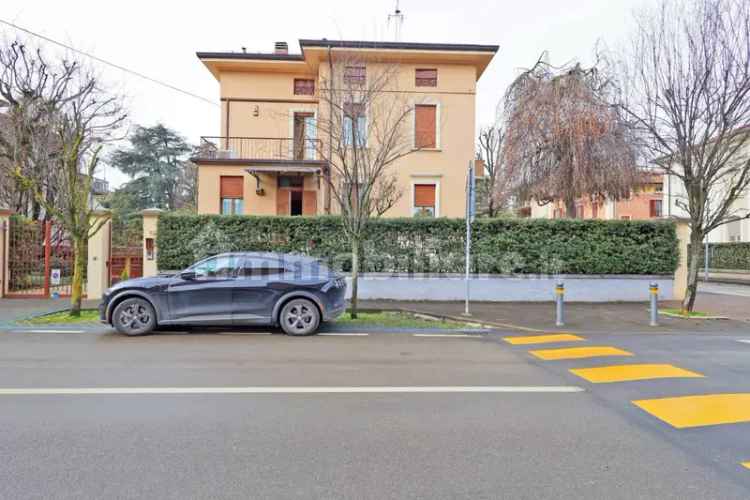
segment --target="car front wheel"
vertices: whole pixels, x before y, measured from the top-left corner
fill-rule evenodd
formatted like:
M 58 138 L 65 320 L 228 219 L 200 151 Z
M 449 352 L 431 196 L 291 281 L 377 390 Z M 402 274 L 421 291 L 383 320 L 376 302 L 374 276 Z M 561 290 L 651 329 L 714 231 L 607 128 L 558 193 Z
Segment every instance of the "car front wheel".
M 119 333 L 131 336 L 144 335 L 151 332 L 156 327 L 156 315 L 153 307 L 147 300 L 139 298 L 129 298 L 118 304 L 113 313 L 112 321 L 113 325 Z
M 279 319 L 280 326 L 286 334 L 290 335 L 301 336 L 310 335 L 316 332 L 320 323 L 320 314 L 315 304 L 309 299 L 293 299 L 284 305 L 281 311 Z

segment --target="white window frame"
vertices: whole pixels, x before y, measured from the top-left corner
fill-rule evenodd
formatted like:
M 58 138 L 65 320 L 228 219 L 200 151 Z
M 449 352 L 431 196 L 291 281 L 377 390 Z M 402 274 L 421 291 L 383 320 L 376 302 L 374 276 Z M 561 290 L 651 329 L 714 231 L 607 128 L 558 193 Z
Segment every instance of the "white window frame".
M 346 147 L 352 147 L 355 139 L 352 133 L 352 138 L 351 143 L 348 139 L 345 133 L 345 129 L 344 124 L 345 124 L 346 116 L 344 111 L 344 107 L 349 102 L 344 101 L 341 107 L 341 121 L 342 127 L 343 145 Z M 364 144 L 361 145 L 361 148 L 367 148 L 369 141 L 369 119 L 368 115 L 369 111 L 369 108 L 365 103 L 364 108 Z M 361 103 L 353 102 L 349 104 L 363 104 Z
M 415 185 L 435 185 L 435 211 L 434 218 L 440 217 L 440 187 L 441 183 L 440 178 L 434 177 L 413 177 L 411 178 L 409 216 L 414 218 L 415 200 Z
M 291 160 L 294 156 L 294 121 L 295 113 L 312 113 L 315 124 L 314 130 L 315 132 L 313 139 L 317 139 L 318 125 L 317 127 L 318 116 L 317 109 L 311 108 L 290 108 L 288 117 L 289 127 L 289 136 L 291 139 L 288 154 Z M 313 149 L 313 160 L 317 160 L 317 149 Z
M 441 111 L 442 105 L 440 101 L 436 99 L 428 97 L 418 102 L 414 99 L 411 104 L 413 110 L 411 124 L 412 147 L 417 150 L 416 139 L 416 105 L 425 105 L 429 106 L 433 105 L 436 107 L 435 128 L 435 148 L 421 148 L 420 151 L 438 151 L 442 149 L 441 134 Z

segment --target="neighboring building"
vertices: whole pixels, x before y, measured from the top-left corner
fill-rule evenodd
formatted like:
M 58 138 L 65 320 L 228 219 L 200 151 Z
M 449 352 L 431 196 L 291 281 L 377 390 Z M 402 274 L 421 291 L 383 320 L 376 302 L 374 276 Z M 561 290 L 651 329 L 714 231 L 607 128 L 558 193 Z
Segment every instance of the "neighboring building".
M 681 179 L 675 175 L 666 174 L 664 183 L 665 217 L 687 218 L 688 214 L 683 207 L 687 204 L 687 200 L 685 187 Z M 715 229 L 708 234 L 709 243 L 750 242 L 750 218 L 739 218 Z M 739 217 L 747 217 L 750 213 L 750 189 L 738 196 L 732 207 L 733 214 Z M 722 186 L 720 182 L 716 182 L 712 192 L 709 209 L 713 211 L 716 203 L 726 195 L 726 187 Z M 750 142 L 744 146 L 745 152 L 738 154 L 738 161 L 746 161 L 750 155 Z
M 642 220 L 664 217 L 663 202 L 663 175 L 649 173 L 642 184 L 634 190 L 629 198 L 617 201 L 605 199 L 595 202 L 587 198 L 580 199 L 576 205 L 576 218 L 585 219 L 620 220 Z M 561 218 L 566 217 L 566 210 L 563 202 L 559 201 L 541 205 L 533 201 L 520 210 L 522 216 L 537 218 Z
M 465 210 L 465 179 L 467 163 L 474 157 L 476 83 L 497 51 L 498 46 L 323 40 L 299 40 L 301 54 L 290 54 L 284 41 L 277 43 L 274 53 L 199 52 L 197 56 L 220 83 L 221 109 L 221 136 L 202 138 L 200 152 L 193 158 L 198 166 L 198 213 L 211 213 L 269 215 L 311 215 L 325 213 L 326 185 L 323 176 L 327 167 L 317 156 L 317 148 L 308 146 L 313 141 L 325 141 L 327 137 L 316 137 L 316 120 L 320 113 L 318 93 L 321 79 L 326 73 L 329 54 L 354 52 L 365 63 L 349 77 L 365 79 L 370 61 L 397 65 L 399 91 L 416 102 L 412 127 L 415 143 L 422 142 L 422 148 L 398 160 L 389 168 L 398 178 L 404 196 L 384 215 L 389 216 L 425 215 L 461 217 Z

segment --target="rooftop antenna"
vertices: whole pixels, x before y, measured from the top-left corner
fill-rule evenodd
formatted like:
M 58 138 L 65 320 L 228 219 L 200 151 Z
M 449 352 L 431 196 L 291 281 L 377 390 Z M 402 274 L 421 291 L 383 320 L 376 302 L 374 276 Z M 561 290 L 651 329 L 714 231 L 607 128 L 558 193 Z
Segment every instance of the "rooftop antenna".
M 399 7 L 399 0 L 396 0 L 396 4 L 395 9 L 393 13 L 388 15 L 388 23 L 389 29 L 393 28 L 393 41 L 397 41 L 397 42 L 401 40 L 401 31 L 403 23 L 404 17 Z

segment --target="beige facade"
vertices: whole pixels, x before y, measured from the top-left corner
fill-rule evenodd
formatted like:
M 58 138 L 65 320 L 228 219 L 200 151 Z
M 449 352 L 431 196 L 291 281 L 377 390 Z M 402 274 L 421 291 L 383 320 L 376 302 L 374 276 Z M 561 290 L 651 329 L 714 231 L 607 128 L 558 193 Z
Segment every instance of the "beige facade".
M 430 107 L 435 147 L 419 147 L 391 165 L 389 171 L 397 176 L 402 197 L 385 215 L 396 217 L 412 216 L 428 196 L 433 196 L 431 211 L 437 216 L 462 217 L 465 209 L 464 185 L 467 166 L 474 156 L 475 108 L 476 83 L 496 52 L 497 46 L 300 40 L 301 54 L 287 54 L 283 49 L 271 54 L 227 53 L 198 53 L 199 58 L 219 81 L 222 109 L 220 135 L 202 141 L 207 148 L 194 158 L 198 166 L 198 212 L 203 213 L 240 213 L 250 215 L 326 214 L 326 164 L 313 148 L 304 148 L 313 141 L 325 148 L 326 136 L 318 137 L 316 124 L 329 111 L 319 100 L 320 85 L 328 79 L 329 58 L 354 56 L 365 62 L 367 74 L 374 74 L 384 65 L 396 69 L 385 90 L 413 108 L 418 105 Z M 408 133 L 416 137 L 421 125 L 416 113 L 409 118 Z M 434 86 L 426 86 L 416 77 L 426 70 L 437 78 Z M 315 82 L 312 95 L 298 91 L 305 81 Z M 331 213 L 338 211 L 332 202 Z

